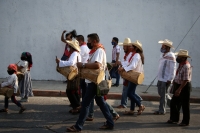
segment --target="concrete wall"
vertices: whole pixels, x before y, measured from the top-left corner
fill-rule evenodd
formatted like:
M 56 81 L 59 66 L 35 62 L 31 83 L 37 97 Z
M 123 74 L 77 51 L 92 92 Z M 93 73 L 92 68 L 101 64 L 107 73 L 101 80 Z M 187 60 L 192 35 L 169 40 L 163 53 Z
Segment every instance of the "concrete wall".
M 55 61 L 55 56 L 61 57 L 64 50 L 64 44 L 60 41 L 60 37 L 63 30 L 68 30 L 77 29 L 78 34 L 82 34 L 86 37 L 90 33 L 94 32 L 99 34 L 101 41 L 106 47 L 107 57 L 108 61 L 111 61 L 111 52 L 112 46 L 110 42 L 113 36 L 118 37 L 122 42 L 125 37 L 130 37 L 134 41 L 137 39 L 142 42 L 145 56 L 145 79 L 144 84 L 148 85 L 154 78 L 156 76 L 161 45 L 157 43 L 160 39 L 169 39 L 173 41 L 175 47 L 176 47 L 193 24 L 200 14 L 200 0 L 116 0 L 42 0 L 1 0 L 0 4 L 0 78 L 3 78 L 7 76 L 6 68 L 9 63 L 14 63 L 20 61 L 20 54 L 24 51 L 28 51 L 32 53 L 33 57 L 33 67 L 31 73 L 33 79 L 40 80 L 65 80 L 62 76 L 55 71 L 56 64 Z M 198 20 L 178 49 L 182 48 L 189 50 L 192 59 L 193 71 L 193 87 L 200 87 L 199 77 L 200 73 L 200 64 L 199 60 L 200 56 L 199 48 L 200 36 L 200 20 Z M 120 58 L 123 59 L 123 53 Z

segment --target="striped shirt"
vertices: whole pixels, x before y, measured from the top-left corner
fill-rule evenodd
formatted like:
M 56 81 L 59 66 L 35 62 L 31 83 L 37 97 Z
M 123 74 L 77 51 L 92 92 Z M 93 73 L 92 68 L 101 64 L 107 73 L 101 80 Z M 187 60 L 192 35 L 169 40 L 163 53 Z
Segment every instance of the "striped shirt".
M 176 75 L 174 81 L 175 82 L 178 84 L 183 84 L 181 83 L 185 80 L 188 80 L 190 82 L 191 81 L 192 73 L 192 68 L 190 64 L 188 63 L 179 68 L 180 69 Z

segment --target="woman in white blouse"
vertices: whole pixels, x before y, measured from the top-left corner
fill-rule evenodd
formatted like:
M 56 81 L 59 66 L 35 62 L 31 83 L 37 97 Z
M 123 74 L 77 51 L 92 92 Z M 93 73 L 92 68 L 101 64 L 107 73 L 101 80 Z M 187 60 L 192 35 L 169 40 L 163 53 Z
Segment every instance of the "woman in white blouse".
M 131 55 L 129 64 L 121 67 L 120 66 L 119 71 L 124 71 L 129 72 L 127 71 L 133 70 L 137 72 L 143 73 L 144 69 L 143 71 L 144 57 L 143 52 L 142 45 L 139 41 L 135 41 L 137 42 L 131 43 L 133 47 L 132 55 Z M 137 114 L 139 115 L 144 111 L 145 107 L 145 106 L 141 104 L 141 100 L 136 95 L 135 91 L 136 91 L 137 84 L 133 83 L 129 81 L 128 86 L 128 96 L 131 100 L 131 104 L 130 111 L 126 111 L 125 114 L 128 115 L 133 115 L 134 113 L 135 107 L 135 103 L 139 108 L 138 112 Z
M 67 80 L 67 86 L 66 93 L 69 100 L 71 104 L 71 106 L 73 109 L 69 111 L 70 113 L 75 114 L 79 113 L 80 111 L 80 96 L 78 90 L 79 92 L 79 80 L 76 76 L 76 78 L 72 80 Z M 66 41 L 67 44 L 68 42 L 68 46 L 70 50 L 69 51 L 70 53 L 68 59 L 65 61 L 61 60 L 57 58 L 56 57 L 56 62 L 58 66 L 59 67 L 74 66 L 76 67 L 77 62 L 81 62 L 81 57 L 79 51 L 80 53 L 80 48 L 79 44 L 77 40 L 72 40 L 74 41 Z

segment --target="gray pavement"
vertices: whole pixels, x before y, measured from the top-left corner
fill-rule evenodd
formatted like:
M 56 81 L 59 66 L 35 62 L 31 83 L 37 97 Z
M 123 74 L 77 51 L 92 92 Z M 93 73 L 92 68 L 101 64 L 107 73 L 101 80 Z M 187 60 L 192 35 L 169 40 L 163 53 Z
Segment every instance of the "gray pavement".
M 0 132 L 5 133 L 19 133 L 23 132 L 28 133 L 49 133 L 53 132 L 57 133 L 61 133 L 65 132 L 66 127 L 73 125 L 76 121 L 79 115 L 72 115 L 67 112 L 70 110 L 68 98 L 62 97 L 31 97 L 28 103 L 23 103 L 27 110 L 22 114 L 18 114 L 19 109 L 17 106 L 10 102 L 9 110 L 9 114 L 4 113 L 0 113 Z M 176 124 L 166 124 L 166 122 L 169 118 L 169 108 L 167 108 L 167 115 L 154 115 L 151 113 L 158 108 L 158 102 L 142 102 L 147 107 L 141 116 L 124 116 L 123 112 L 129 109 L 115 109 L 120 115 L 120 119 L 115 123 L 115 127 L 113 131 L 104 131 L 97 129 L 106 121 L 97 105 L 95 105 L 95 118 L 93 122 L 85 122 L 84 129 L 81 131 L 85 133 L 89 132 L 93 133 L 94 132 L 104 132 L 127 133 L 131 132 L 144 133 L 170 133 L 174 132 L 179 133 L 196 133 L 200 132 L 200 125 L 199 127 L 200 119 L 200 114 L 199 116 L 200 108 L 200 104 L 191 104 L 191 117 L 190 126 L 186 127 L 180 127 Z M 106 100 L 113 106 L 119 105 L 120 101 L 118 100 Z M 3 108 L 3 101 L 4 97 L 0 95 L 0 107 Z M 19 97 L 16 98 L 19 99 Z

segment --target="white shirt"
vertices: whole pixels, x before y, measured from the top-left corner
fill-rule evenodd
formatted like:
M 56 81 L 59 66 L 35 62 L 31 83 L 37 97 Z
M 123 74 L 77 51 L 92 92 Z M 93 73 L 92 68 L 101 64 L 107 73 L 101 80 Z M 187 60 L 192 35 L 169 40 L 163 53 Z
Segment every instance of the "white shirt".
M 28 69 L 28 62 L 26 61 L 20 61 L 20 66 L 24 67 L 21 69 L 21 71 L 22 73 L 26 72 Z
M 133 70 L 137 72 L 141 72 L 140 73 L 144 72 L 143 67 L 143 66 L 140 54 L 136 53 L 135 53 L 128 65 L 129 66 L 125 66 L 123 67 L 125 70 L 127 72 L 131 70 Z
M 74 51 L 70 56 L 68 60 L 66 61 L 64 61 L 60 60 L 59 65 L 59 67 L 73 66 L 77 67 L 76 66 L 77 62 L 81 62 L 81 57 L 79 52 Z
M 124 67 L 129 65 L 129 60 L 132 54 L 132 52 L 131 52 L 127 55 L 126 60 L 124 58 L 122 62 L 121 60 L 121 62 L 122 67 Z
M 121 50 L 119 45 L 116 45 L 112 50 L 112 60 L 116 61 L 117 56 L 115 55 L 118 53 L 120 53 L 120 49 Z
M 176 65 L 175 56 L 173 52 L 168 52 L 168 54 L 167 52 L 163 58 L 163 54 L 160 56 L 159 65 L 157 79 L 160 81 L 166 82 L 169 81 L 173 82 L 171 81 L 174 79 L 176 71 Z
M 102 48 L 98 48 L 93 54 L 89 55 L 89 63 L 93 63 L 97 62 L 101 64 L 101 65 L 100 69 L 103 70 L 101 69 L 105 70 L 107 63 L 106 65 L 107 60 L 106 59 L 106 53 L 105 52 Z M 90 83 L 92 82 L 86 79 L 85 82 Z M 105 76 L 103 76 L 102 80 L 106 79 L 105 78 Z
M 88 45 L 83 45 L 80 47 L 81 51 L 80 50 L 81 59 L 82 63 L 87 63 L 88 62 L 89 54 L 90 51 L 88 47 L 86 46 Z
M 13 74 L 8 77 L 7 76 L 7 81 L 3 82 L 1 85 L 2 89 L 4 87 L 13 87 L 14 89 L 14 93 L 17 93 L 18 87 L 18 79 L 15 73 Z

